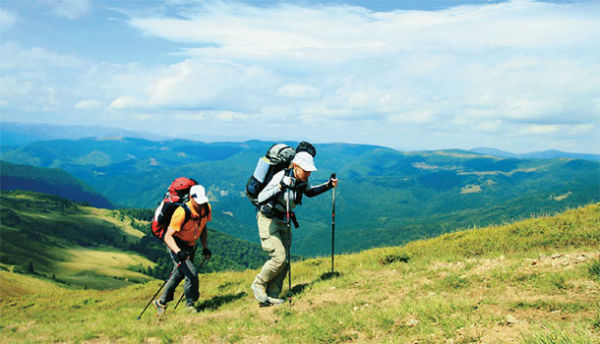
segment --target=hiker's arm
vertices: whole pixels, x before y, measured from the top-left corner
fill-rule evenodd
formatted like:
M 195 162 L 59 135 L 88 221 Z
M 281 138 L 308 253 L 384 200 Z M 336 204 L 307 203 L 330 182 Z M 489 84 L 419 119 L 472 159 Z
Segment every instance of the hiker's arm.
M 207 237 L 208 229 L 206 225 L 205 225 L 203 229 L 200 237 L 202 246 L 204 250 L 205 249 L 208 248 Z
M 200 237 L 202 245 L 203 248 L 202 253 L 204 260 L 208 260 L 212 257 L 212 252 L 208 249 L 207 236 L 208 230 L 207 226 L 205 226 Z
M 175 235 L 175 230 L 172 228 L 170 226 L 164 236 L 164 241 L 167 246 L 176 254 L 181 250 L 177 245 L 173 237 L 174 233 Z
M 282 192 L 280 185 L 280 183 L 284 176 L 284 171 L 281 171 L 275 174 L 271 180 L 259 194 L 257 198 L 259 205 L 267 202 L 272 198 Z
M 325 192 L 332 188 L 337 187 L 337 179 L 333 178 L 329 178 L 331 179 L 325 183 L 313 187 L 310 183 L 307 186 L 304 190 L 304 194 L 308 196 L 309 197 L 313 197 Z

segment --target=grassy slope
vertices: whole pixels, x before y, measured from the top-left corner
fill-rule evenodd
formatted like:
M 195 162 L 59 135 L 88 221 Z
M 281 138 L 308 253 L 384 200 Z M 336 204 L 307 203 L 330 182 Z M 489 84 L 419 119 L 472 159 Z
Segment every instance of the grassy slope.
M 32 265 L 37 276 L 50 279 L 53 275 L 58 280 L 75 287 L 84 287 L 101 289 L 122 287 L 132 283 L 150 281 L 150 277 L 128 269 L 129 266 L 154 266 L 154 263 L 134 252 L 125 252 L 111 245 L 116 242 L 125 245 L 129 242 L 137 241 L 144 234 L 131 226 L 129 222 L 115 218 L 114 211 L 78 205 L 57 197 L 43 194 L 23 192 L 2 193 L 2 236 L 0 240 L 2 247 L 2 268 L 7 270 L 27 271 L 28 264 Z M 11 283 L 3 278 L 3 292 L 4 282 Z
M 0 187 L 4 190 L 27 190 L 56 195 L 78 202 L 84 202 L 98 207 L 107 208 L 115 207 L 103 196 L 94 190 L 88 185 L 63 170 L 54 168 L 44 168 L 25 165 L 8 163 L 0 160 Z
M 4 192 L 0 193 L 0 269 L 15 272 L 33 272 L 39 277 L 53 279 L 76 288 L 108 289 L 151 280 L 153 276 L 161 276 L 173 268 L 163 245 L 149 234 L 150 221 L 144 219 L 153 217 L 153 210 L 109 210 L 83 206 L 56 196 L 30 192 L 16 191 Z M 240 270 L 259 267 L 267 256 L 259 246 L 234 238 L 211 229 L 209 236 L 210 248 L 221 253 L 205 265 L 205 271 Z
M 375 249 L 355 254 L 336 257 L 337 277 L 327 278 L 326 273 L 330 268 L 330 258 L 312 259 L 293 264 L 293 306 L 258 308 L 249 290 L 249 285 L 256 271 L 210 273 L 201 276 L 200 314 L 188 315 L 183 309 L 171 310 L 159 319 L 150 308 L 140 321 L 135 318 L 162 282 L 158 281 L 113 291 L 63 291 L 43 290 L 42 294 L 17 297 L 1 297 L 0 337 L 7 342 L 37 341 L 94 342 L 243 342 L 247 343 L 270 342 L 303 343 L 312 342 L 437 343 L 596 343 L 600 341 L 600 204 L 594 204 L 552 217 L 541 217 L 503 226 L 469 230 L 445 235 L 430 240 L 413 242 L 405 246 Z
M 49 281 L 40 278 L 0 270 L 0 291 L 1 289 L 0 299 L 12 298 L 30 294 L 39 294 L 41 291 L 46 292 L 59 293 L 66 290 Z

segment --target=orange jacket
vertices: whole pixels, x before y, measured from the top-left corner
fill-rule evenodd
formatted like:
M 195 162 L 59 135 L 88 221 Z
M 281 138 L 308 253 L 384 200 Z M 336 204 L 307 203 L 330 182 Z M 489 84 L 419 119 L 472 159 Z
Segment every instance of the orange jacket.
M 204 214 L 204 208 L 202 208 L 202 214 L 198 214 L 195 210 L 192 204 L 193 200 L 191 200 L 186 203 L 190 211 L 190 219 L 184 223 L 185 217 L 185 211 L 182 207 L 178 207 L 173 214 L 169 227 L 175 231 L 175 236 L 190 246 L 195 246 L 195 242 L 199 238 L 206 226 L 207 222 L 211 221 L 212 217 L 212 210 L 210 204 L 208 204 L 208 214 Z

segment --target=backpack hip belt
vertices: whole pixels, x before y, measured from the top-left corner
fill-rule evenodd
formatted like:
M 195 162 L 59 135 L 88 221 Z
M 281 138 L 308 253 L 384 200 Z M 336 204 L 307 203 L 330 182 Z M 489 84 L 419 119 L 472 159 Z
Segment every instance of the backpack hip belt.
M 262 215 L 270 219 L 276 218 L 282 221 L 287 221 L 287 217 L 285 212 L 281 212 L 273 208 L 272 207 L 270 211 L 265 208 L 267 207 L 261 207 L 260 211 Z M 290 211 L 290 218 L 295 228 L 298 228 L 299 226 L 295 213 L 292 211 Z

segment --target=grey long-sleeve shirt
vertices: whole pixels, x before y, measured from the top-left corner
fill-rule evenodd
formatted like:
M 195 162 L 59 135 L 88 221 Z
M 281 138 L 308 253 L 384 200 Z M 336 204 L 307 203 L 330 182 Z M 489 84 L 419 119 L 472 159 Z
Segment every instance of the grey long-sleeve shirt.
M 296 203 L 300 198 L 300 192 L 310 197 L 313 197 L 322 193 L 330 189 L 328 182 L 316 186 L 312 186 L 309 181 L 300 183 L 296 179 L 297 187 L 293 189 L 288 188 L 283 191 L 280 188 L 280 184 L 287 170 L 282 170 L 274 175 L 270 181 L 258 195 L 258 200 L 259 204 L 263 204 L 273 199 L 275 200 L 274 205 L 277 211 L 285 213 L 286 211 L 286 200 L 289 196 L 290 204 L 290 212 L 294 207 L 300 203 Z M 293 170 L 291 173 L 293 178 Z

